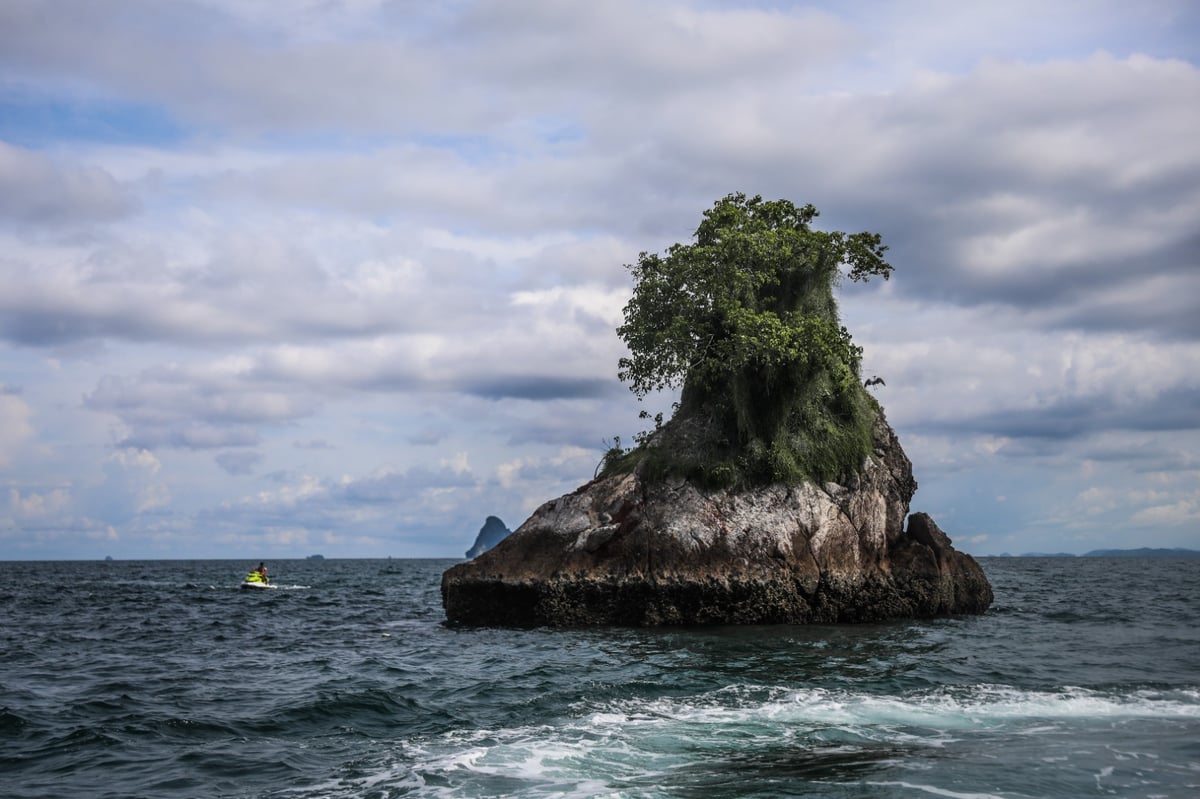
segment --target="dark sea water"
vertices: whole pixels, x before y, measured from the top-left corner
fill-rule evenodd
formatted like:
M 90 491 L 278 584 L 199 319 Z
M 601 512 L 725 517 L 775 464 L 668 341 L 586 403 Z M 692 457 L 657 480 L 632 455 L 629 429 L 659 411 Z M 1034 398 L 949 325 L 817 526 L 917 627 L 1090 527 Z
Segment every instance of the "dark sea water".
M 250 561 L 0 563 L 0 794 L 4 797 L 735 797 L 1200 797 L 1200 560 L 1056 559 L 982 559 L 997 594 L 993 610 L 979 617 L 867 626 L 550 630 L 451 629 L 443 626 L 438 581 L 449 560 L 278 561 L 268 563 L 279 590 L 251 592 L 236 587 Z

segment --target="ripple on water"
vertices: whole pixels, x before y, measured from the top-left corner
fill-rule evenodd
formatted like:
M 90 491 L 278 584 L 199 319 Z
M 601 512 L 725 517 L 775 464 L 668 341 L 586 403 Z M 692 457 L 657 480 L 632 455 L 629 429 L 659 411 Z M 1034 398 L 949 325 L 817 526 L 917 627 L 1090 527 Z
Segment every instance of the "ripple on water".
M 248 597 L 236 587 L 246 563 L 50 564 L 45 567 L 62 589 L 48 597 L 41 565 L 0 565 L 6 647 L 0 698 L 0 761 L 13 799 L 52 795 L 233 797 L 540 796 L 702 797 L 793 796 L 1183 796 L 1195 785 L 1200 735 L 1200 609 L 1194 568 L 1185 566 L 1036 561 L 983 562 L 996 587 L 996 607 L 982 617 L 852 627 L 535 630 L 467 630 L 442 627 L 437 582 L 450 561 L 280 562 L 271 569 L 285 589 Z

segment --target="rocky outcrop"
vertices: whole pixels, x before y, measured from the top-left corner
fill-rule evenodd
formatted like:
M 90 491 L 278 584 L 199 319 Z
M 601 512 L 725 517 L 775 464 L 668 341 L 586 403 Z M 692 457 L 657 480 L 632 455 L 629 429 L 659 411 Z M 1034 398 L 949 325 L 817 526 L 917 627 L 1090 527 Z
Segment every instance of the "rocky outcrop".
M 916 485 L 908 458 L 881 414 L 874 430 L 874 451 L 851 484 L 772 485 L 749 491 L 705 490 L 680 479 L 649 482 L 632 473 L 599 479 L 542 506 L 508 538 L 474 560 L 454 566 L 443 574 L 441 596 L 450 623 L 497 626 L 744 624 L 857 622 L 982 612 L 992 603 L 992 588 L 975 560 L 951 547 L 951 541 L 925 513 L 907 514 Z
M 474 558 L 491 549 L 512 533 L 501 520 L 497 517 L 489 515 L 479 532 L 473 545 L 465 554 L 468 559 Z

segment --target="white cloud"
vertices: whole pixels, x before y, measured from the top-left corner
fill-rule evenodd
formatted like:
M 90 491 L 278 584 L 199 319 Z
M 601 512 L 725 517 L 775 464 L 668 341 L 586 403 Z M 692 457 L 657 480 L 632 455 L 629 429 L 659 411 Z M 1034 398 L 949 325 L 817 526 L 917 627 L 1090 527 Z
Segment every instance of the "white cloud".
M 36 432 L 31 421 L 33 416 L 32 409 L 19 395 L 4 390 L 4 386 L 0 383 L 0 467 L 8 466 L 16 456 L 18 448 L 34 436 Z
M 441 460 L 440 465 L 444 468 L 448 469 L 457 475 L 465 475 L 471 473 L 471 468 L 469 463 L 468 454 L 465 452 L 458 452 L 451 458 Z
M 1148 507 L 1137 512 L 1130 519 L 1137 524 L 1153 526 L 1172 526 L 1195 525 L 1200 524 L 1200 500 L 1193 498 L 1167 504 Z
M 55 488 L 42 493 L 31 492 L 24 494 L 16 488 L 9 488 L 9 509 L 16 516 L 24 519 L 49 516 L 58 514 L 69 508 L 71 501 L 71 494 L 68 488 Z
M 148 450 L 142 448 L 127 447 L 115 450 L 108 458 L 104 482 L 100 489 L 105 493 L 107 510 L 110 517 L 125 520 L 131 515 L 140 514 L 169 505 L 171 498 L 170 489 L 159 478 L 162 466 L 158 458 Z

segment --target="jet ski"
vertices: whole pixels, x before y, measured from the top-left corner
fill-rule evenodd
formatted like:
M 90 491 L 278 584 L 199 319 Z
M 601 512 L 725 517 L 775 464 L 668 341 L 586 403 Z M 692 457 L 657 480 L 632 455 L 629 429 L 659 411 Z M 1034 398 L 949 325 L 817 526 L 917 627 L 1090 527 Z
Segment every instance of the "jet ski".
M 241 584 L 241 589 L 260 590 L 273 589 L 277 586 L 270 584 L 264 569 L 263 573 L 256 569 L 248 573 Z

